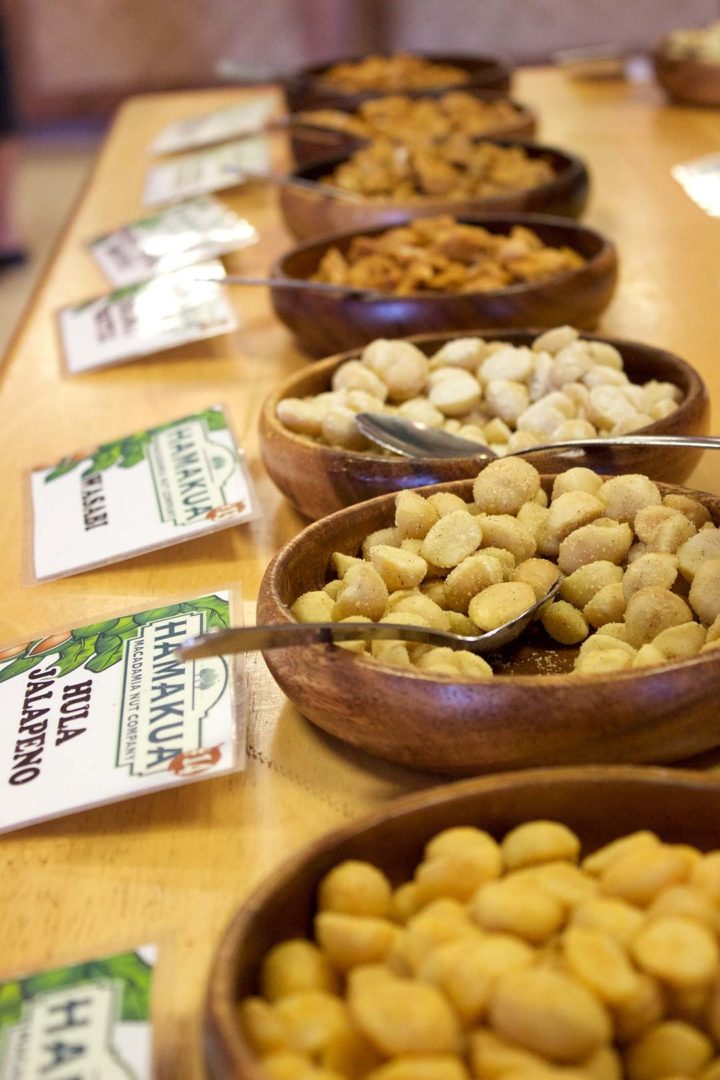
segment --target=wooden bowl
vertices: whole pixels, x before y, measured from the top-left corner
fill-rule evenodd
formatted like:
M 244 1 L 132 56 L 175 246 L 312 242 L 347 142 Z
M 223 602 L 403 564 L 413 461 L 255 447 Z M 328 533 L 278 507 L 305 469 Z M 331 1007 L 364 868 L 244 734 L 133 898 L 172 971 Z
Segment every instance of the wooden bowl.
M 337 146 L 330 146 L 325 132 L 315 133 L 312 127 L 304 128 L 290 128 L 290 145 L 297 169 L 328 157 L 328 152 L 349 155 L 365 143 L 357 136 L 334 129 L 327 129 L 337 134 Z M 515 117 L 504 124 L 490 129 L 484 134 L 489 138 L 501 138 L 522 140 L 533 139 L 537 128 L 537 114 L 527 106 L 508 98 L 501 92 L 476 89 L 469 89 L 465 92 L 482 101 L 508 100 L 515 110 Z M 448 91 L 407 91 L 403 96 L 415 99 L 427 97 L 439 97 Z M 358 107 L 345 104 L 335 110 L 350 114 L 357 113 Z
M 264 657 L 278 685 L 301 712 L 325 731 L 371 754 L 406 766 L 453 775 L 557 764 L 672 762 L 720 745 L 716 701 L 720 690 L 720 649 L 673 664 L 604 675 L 584 675 L 571 672 L 577 648 L 557 645 L 535 623 L 519 639 L 491 657 L 498 675 L 486 681 L 460 681 L 370 662 L 333 645 L 324 645 L 268 651 Z M 257 623 L 293 622 L 289 607 L 302 593 L 324 587 L 333 551 L 356 555 L 368 533 L 394 524 L 395 495 L 390 494 L 341 510 L 309 526 L 282 549 L 265 572 L 258 599 Z M 716 523 L 720 523 L 720 497 L 661 484 L 660 491 L 687 494 L 707 505 Z M 472 500 L 472 480 L 462 480 L 420 489 L 426 495 L 442 489 Z M 548 492 L 554 478 L 545 476 L 542 484 Z
M 389 93 L 386 89 L 374 92 L 344 93 L 324 83 L 322 77 L 332 67 L 339 63 L 345 63 L 364 58 L 353 56 L 302 68 L 296 75 L 285 81 L 284 88 L 288 110 L 292 113 L 313 108 L 357 107 L 362 101 Z M 510 86 L 511 75 L 510 68 L 497 57 L 449 53 L 437 54 L 422 53 L 423 58 L 434 62 L 451 64 L 465 71 L 470 77 L 465 84 L 432 88 L 440 93 L 452 89 L 469 89 L 478 88 L 486 90 L 507 91 Z
M 652 55 L 656 79 L 671 99 L 676 102 L 695 105 L 710 106 L 720 106 L 720 63 L 707 61 L 690 57 L 680 58 L 669 55 L 660 48 Z
M 479 466 L 473 458 L 446 459 L 389 457 L 328 447 L 291 431 L 276 418 L 277 403 L 285 398 L 311 396 L 330 389 L 333 374 L 340 365 L 358 354 L 351 351 L 306 367 L 279 386 L 264 402 L 259 425 L 261 455 L 270 477 L 300 513 L 313 520 L 349 505 L 403 488 L 476 476 Z M 705 430 L 709 406 L 706 388 L 698 373 L 678 356 L 647 345 L 588 334 L 584 337 L 609 342 L 622 352 L 626 370 L 632 382 L 655 380 L 673 382 L 683 393 L 679 408 L 669 416 L 642 429 L 642 434 L 698 434 Z M 679 483 L 689 475 L 703 452 L 696 449 L 661 448 L 611 448 L 588 463 L 597 470 L 612 473 L 641 472 L 656 480 Z M 535 453 L 527 457 L 542 473 L 557 473 L 578 462 L 575 456 Z M 428 356 L 460 334 L 419 335 L 410 339 Z M 528 346 L 540 331 L 527 330 L 503 332 L 491 331 L 488 338 Z
M 508 233 L 515 224 L 534 230 L 545 244 L 571 247 L 586 258 L 586 265 L 538 282 L 516 284 L 500 290 L 466 293 L 421 293 L 368 300 L 358 297 L 270 287 L 271 301 L 276 314 L 294 333 L 302 347 L 312 355 L 321 356 L 360 347 L 379 337 L 393 338 L 422 333 L 440 333 L 450 327 L 459 331 L 537 327 L 548 328 L 567 323 L 582 329 L 592 328 L 614 293 L 617 275 L 617 255 L 613 244 L 599 233 L 572 220 L 520 213 L 460 219 L 465 223 L 482 226 L 494 233 Z M 315 272 L 325 252 L 334 245 L 345 253 L 358 231 L 340 233 L 298 245 L 275 263 L 272 276 L 308 279 Z M 384 227 L 360 231 L 361 236 L 383 233 Z
M 349 230 L 371 230 L 378 226 L 387 228 L 415 218 L 449 214 L 456 217 L 479 217 L 485 214 L 530 213 L 554 215 L 574 218 L 580 216 L 587 202 L 589 190 L 589 173 L 580 158 L 557 148 L 483 136 L 476 142 L 489 142 L 505 148 L 521 145 L 530 158 L 543 158 L 551 164 L 556 177 L 548 183 L 490 198 L 451 199 L 422 197 L 409 201 L 365 199 L 326 194 L 320 181 L 351 155 L 337 155 L 296 170 L 279 190 L 279 204 L 285 223 L 290 231 L 300 239 Z M 293 179 L 315 181 L 319 185 L 314 188 L 292 184 Z
M 328 834 L 287 861 L 253 893 L 231 921 L 217 950 L 210 975 L 205 1008 L 205 1060 L 211 1080 L 265 1080 L 265 1075 L 244 1036 L 238 1018 L 238 1003 L 247 996 L 258 993 L 261 959 L 273 945 L 290 937 L 310 937 L 319 881 L 334 866 L 346 859 L 368 860 L 381 868 L 395 885 L 410 879 L 428 840 L 443 829 L 460 825 L 478 826 L 499 838 L 516 825 L 538 818 L 563 821 L 579 835 L 585 855 L 613 839 L 640 829 L 654 830 L 666 842 L 689 843 L 705 851 L 720 847 L 720 787 L 712 778 L 684 770 L 618 767 L 534 770 L 454 783 L 392 801 L 383 811 Z

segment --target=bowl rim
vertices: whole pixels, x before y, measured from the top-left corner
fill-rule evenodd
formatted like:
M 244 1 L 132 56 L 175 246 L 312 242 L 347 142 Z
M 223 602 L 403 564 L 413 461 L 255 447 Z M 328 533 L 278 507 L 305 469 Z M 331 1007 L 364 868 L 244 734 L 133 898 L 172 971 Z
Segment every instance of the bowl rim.
M 486 792 L 523 787 L 561 785 L 570 788 L 587 780 L 609 785 L 623 781 L 661 793 L 669 787 L 695 792 L 720 793 L 718 783 L 710 774 L 697 770 L 648 765 L 573 765 L 523 769 L 461 779 L 439 784 L 391 799 L 380 808 L 324 833 L 292 853 L 269 871 L 235 910 L 225 926 L 216 946 L 207 978 L 203 1014 L 203 1025 L 206 1037 L 209 1028 L 222 1042 L 235 1067 L 257 1063 L 257 1076 L 261 1077 L 260 1062 L 243 1036 L 237 1009 L 235 978 L 238 947 L 250 928 L 255 916 L 277 892 L 309 862 L 330 856 L 333 851 L 372 830 L 402 819 L 422 809 L 432 809 Z M 248 1073 L 248 1080 L 255 1080 L 253 1073 Z
M 478 298 L 488 301 L 497 298 L 527 294 L 551 285 L 555 287 L 564 285 L 574 276 L 586 272 L 605 259 L 610 260 L 611 269 L 617 264 L 617 250 L 614 242 L 595 229 L 569 218 L 534 213 L 514 212 L 481 213 L 464 214 L 454 219 L 457 223 L 484 227 L 488 224 L 506 224 L 511 228 L 516 225 L 535 230 L 543 226 L 564 228 L 573 233 L 598 241 L 600 246 L 581 266 L 564 270 L 547 277 L 530 282 L 519 282 L 500 289 L 459 292 L 417 292 L 400 295 L 390 294 L 376 298 L 366 299 L 361 295 L 369 290 L 357 289 L 357 299 L 342 297 L 339 302 L 378 305 L 396 304 L 400 302 L 424 305 L 430 303 L 446 303 L 459 300 L 468 301 Z M 412 224 L 417 218 L 405 217 L 391 224 L 319 235 L 296 245 L 282 254 L 272 265 L 269 276 L 282 279 L 292 277 L 296 280 L 307 281 L 308 277 L 299 278 L 284 271 L 284 263 L 314 247 L 323 248 L 318 260 L 334 245 L 358 237 L 373 236 Z M 564 246 L 572 246 L 568 238 Z
M 545 674 L 513 674 L 493 675 L 491 679 L 444 675 L 413 668 L 394 667 L 376 660 L 359 668 L 364 658 L 348 650 L 327 643 L 303 647 L 313 650 L 333 650 L 333 663 L 341 669 L 348 664 L 348 672 L 366 671 L 370 677 L 373 673 L 396 680 L 420 680 L 420 684 L 431 682 L 446 685 L 460 684 L 470 692 L 487 693 L 489 687 L 501 685 L 517 687 L 552 688 L 576 685 L 600 687 L 608 680 L 611 685 L 621 686 L 629 681 L 644 682 L 664 677 L 676 670 L 686 670 L 720 664 L 720 647 L 686 659 L 612 672 L 569 672 Z M 393 491 L 343 508 L 310 523 L 286 543 L 268 564 L 260 586 L 260 594 L 269 594 L 273 604 L 282 616 L 282 622 L 297 623 L 286 603 L 280 599 L 280 567 L 299 548 L 312 541 L 315 532 L 328 532 L 328 525 L 340 517 L 350 517 L 369 507 L 379 509 L 383 500 L 389 508 L 399 492 Z M 412 488 L 413 492 L 425 496 L 441 490 L 459 494 L 462 488 L 471 489 L 475 479 L 468 478 Z M 669 493 L 706 496 L 717 501 L 720 508 L 720 496 L 679 485 L 653 481 L 662 490 L 669 489 Z M 542 483 L 553 483 L 556 475 L 540 474 Z
M 513 189 L 505 193 L 491 196 L 473 196 L 452 200 L 419 195 L 396 201 L 385 198 L 372 198 L 360 197 L 348 189 L 347 199 L 337 193 L 332 195 L 333 202 L 348 203 L 382 213 L 407 206 L 413 209 L 447 205 L 454 202 L 460 207 L 478 206 L 479 211 L 486 207 L 491 215 L 494 206 L 514 196 L 550 193 L 561 186 L 585 183 L 589 186 L 590 178 L 588 167 L 580 156 L 557 146 L 516 137 L 496 136 L 489 132 L 473 136 L 473 144 L 488 143 L 505 148 L 521 147 L 532 159 L 551 154 L 560 159 L 560 167 L 552 179 L 530 187 Z M 305 195 L 314 195 L 319 199 L 326 199 L 323 190 L 327 185 L 304 174 L 323 168 L 335 167 L 348 161 L 365 146 L 350 151 L 317 159 L 290 172 L 284 184 L 284 191 L 301 192 Z M 296 180 L 312 180 L 316 185 L 316 191 L 308 193 L 307 188 L 292 183 Z M 366 138 L 365 145 L 370 145 L 372 140 Z
M 387 92 L 367 88 L 362 90 L 344 91 L 329 84 L 323 85 L 323 75 L 337 65 L 357 63 L 368 58 L 369 54 L 387 59 L 400 55 L 408 55 L 435 63 L 458 64 L 477 66 L 478 70 L 474 77 L 478 79 L 489 78 L 498 75 L 510 77 L 513 69 L 508 60 L 497 54 L 479 54 L 459 52 L 437 52 L 418 49 L 400 49 L 394 50 L 374 49 L 369 52 L 347 54 L 330 60 L 304 65 L 295 71 L 286 81 L 294 86 L 310 87 L 324 90 L 326 85 L 328 90 L 339 97 L 350 97 L 360 94 L 369 94 L 373 95 Z M 447 89 L 468 84 L 446 84 Z
M 456 86 L 398 91 L 383 91 L 371 99 L 376 101 L 389 97 L 407 97 L 413 100 L 442 97 L 450 93 L 463 92 L 484 101 L 491 102 L 502 100 L 506 101 L 518 112 L 539 121 L 539 115 L 535 109 L 512 96 L 506 91 L 480 85 L 466 84 Z M 299 116 L 306 112 L 321 111 L 337 111 L 356 114 L 365 103 L 348 100 L 326 107 L 318 106 L 300 110 L 294 115 Z
M 293 396 L 286 391 L 308 374 L 308 367 L 304 366 L 286 379 L 265 398 L 260 414 L 268 426 L 299 447 L 320 451 L 322 458 L 332 459 L 340 457 L 356 464 L 379 463 L 398 463 L 403 460 L 400 456 L 389 458 L 379 454 L 328 446 L 288 429 L 277 416 L 276 407 L 280 401 Z M 686 375 L 689 389 L 678 408 L 708 399 L 707 388 L 699 372 L 687 361 L 670 351 L 634 340 L 581 331 L 580 338 L 611 344 L 621 352 L 623 346 L 629 346 L 667 357 Z M 542 329 L 494 330 L 490 328 L 485 331 L 454 331 L 419 334 L 393 340 L 405 341 L 418 345 L 438 341 L 437 347 L 441 348 L 440 337 L 446 342 L 476 336 L 492 341 L 522 334 L 539 336 L 547 331 Z M 312 365 L 311 372 L 326 370 L 329 378 L 341 364 L 360 357 L 364 347 L 359 347 L 318 360 Z M 665 420 L 658 420 L 637 430 L 638 434 L 661 434 L 657 426 L 663 424 Z M 436 464 L 437 458 L 415 458 L 420 466 Z M 464 461 L 470 458 L 461 456 L 447 461 Z M 327 389 L 332 386 L 329 379 Z

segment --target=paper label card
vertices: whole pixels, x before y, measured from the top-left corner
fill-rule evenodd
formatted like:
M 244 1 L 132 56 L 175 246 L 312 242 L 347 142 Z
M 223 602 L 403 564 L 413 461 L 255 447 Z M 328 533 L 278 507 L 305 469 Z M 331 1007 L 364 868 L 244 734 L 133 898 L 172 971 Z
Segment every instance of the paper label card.
M 155 215 L 138 220 L 92 241 L 88 249 L 113 286 L 123 286 L 140 282 L 157 275 L 174 271 L 256 243 L 259 235 L 253 225 L 210 196 L 204 196 L 176 205 Z
M 674 166 L 671 171 L 674 178 L 682 186 L 689 197 L 709 215 L 715 217 L 720 217 L 720 154 L 714 153 L 684 164 Z
M 276 97 L 267 95 L 257 95 L 227 107 L 197 116 L 189 117 L 171 124 L 161 131 L 149 147 L 152 154 L 168 154 L 209 145 L 251 133 L 264 126 L 270 120 L 276 104 Z
M 238 448 L 222 406 L 216 405 L 201 412 L 68 456 L 53 467 L 36 469 L 30 475 L 33 528 L 33 557 L 35 577 L 39 580 L 71 574 L 249 521 L 258 515 L 258 505 L 242 451 Z
M 196 265 L 114 291 L 108 295 L 59 310 L 59 323 L 62 346 L 68 370 L 75 374 L 144 356 L 192 342 L 206 339 L 236 330 L 238 323 L 221 282 L 226 272 L 219 260 Z
M 266 175 L 270 170 L 270 154 L 268 140 L 263 136 L 256 136 L 244 140 L 222 144 L 211 149 L 182 155 L 153 166 L 148 170 L 143 198 L 145 205 L 154 206 L 236 186 L 259 175 Z
M 150 1080 L 152 1063 L 150 1004 L 152 980 L 157 951 L 154 946 L 144 946 L 136 950 L 37 973 L 0 984 L 0 1080 L 38 1080 L 43 1077 L 65 1080 Z
M 235 708 L 234 665 L 220 656 L 184 663 L 177 659 L 174 651 L 185 638 L 230 625 L 230 594 L 220 592 L 117 618 L 107 619 L 0 651 L 0 785 L 0 832 L 196 779 L 220 775 L 242 767 L 243 750 Z

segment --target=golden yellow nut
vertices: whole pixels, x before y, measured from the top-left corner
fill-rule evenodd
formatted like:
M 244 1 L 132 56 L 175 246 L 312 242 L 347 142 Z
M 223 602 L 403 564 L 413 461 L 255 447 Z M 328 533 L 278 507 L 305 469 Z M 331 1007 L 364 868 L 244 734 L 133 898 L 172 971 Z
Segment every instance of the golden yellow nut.
M 662 916 L 648 922 L 631 944 L 631 952 L 638 966 L 649 974 L 674 987 L 687 988 L 708 983 L 716 972 L 720 955 L 715 937 L 703 924 L 682 916 Z
M 614 937 L 597 930 L 580 926 L 572 926 L 565 931 L 562 938 L 564 956 L 570 972 L 593 991 L 598 997 L 609 1005 L 617 1005 L 632 998 L 637 993 L 639 975 L 634 969 L 625 950 Z
M 548 820 L 535 820 L 517 826 L 506 834 L 501 844 L 501 850 L 505 868 L 511 870 L 557 860 L 577 861 L 580 851 L 580 840 L 574 832 L 560 822 Z
M 276 1002 L 274 1007 L 277 1015 L 288 1031 L 290 1049 L 303 1053 L 314 1054 L 319 1053 L 336 1032 L 344 1029 L 347 1024 L 347 1008 L 344 1001 L 337 997 L 322 991 L 304 991 L 284 996 Z
M 498 877 L 501 869 L 497 848 L 490 845 L 482 845 L 478 844 L 461 848 L 431 857 L 423 861 L 418 867 L 415 874 L 417 893 L 421 903 L 444 897 L 450 897 L 464 902 L 468 900 L 482 884 Z
M 625 1060 L 628 1080 L 658 1080 L 672 1074 L 693 1076 L 710 1061 L 713 1051 L 712 1041 L 696 1028 L 682 1021 L 667 1021 L 656 1025 L 626 1049 Z
M 381 1053 L 391 1057 L 404 1054 L 437 1054 L 456 1053 L 460 1047 L 460 1028 L 455 1015 L 443 994 L 434 987 L 394 975 L 387 970 L 372 966 L 353 969 L 348 976 L 348 1004 L 351 1016 L 360 1030 Z
M 459 1058 L 451 1055 L 421 1055 L 411 1054 L 397 1057 L 393 1060 L 373 1070 L 366 1075 L 365 1080 L 469 1080 L 468 1072 Z
M 475 938 L 465 937 L 439 946 L 428 953 L 419 966 L 417 974 L 421 980 L 431 982 L 441 988 L 465 1022 L 474 1022 L 483 1015 L 494 980 L 505 972 L 530 967 L 534 962 L 536 954 L 533 948 L 512 934 L 489 933 Z
M 390 916 L 392 901 L 392 889 L 389 881 L 384 873 L 370 863 L 358 860 L 346 860 L 336 866 L 321 880 L 318 891 L 318 907 L 320 911 L 331 911 L 382 918 Z
M 473 916 L 483 929 L 512 933 L 529 942 L 537 944 L 546 940 L 560 928 L 564 920 L 564 908 L 556 899 L 530 880 L 515 881 L 511 876 L 482 886 L 475 895 L 470 905 Z
M 492 1026 L 501 1036 L 554 1061 L 579 1063 L 589 1057 L 611 1039 L 611 1025 L 609 1015 L 593 994 L 573 979 L 560 973 L 541 969 L 531 969 L 505 974 L 499 978 L 490 996 L 489 1013 Z
M 246 1037 L 254 1051 L 260 1056 L 278 1051 L 287 1051 L 290 1045 L 290 1034 L 288 1028 L 276 1012 L 273 1006 L 261 997 L 248 997 L 239 1005 L 239 1018 Z
M 304 939 L 296 938 L 281 942 L 272 948 L 265 956 L 261 969 L 260 982 L 262 993 L 269 1001 L 273 1002 L 284 996 L 301 991 L 318 990 L 333 992 L 337 990 L 338 981 L 327 960 L 314 943 Z
M 534 591 L 531 586 L 523 582 L 504 582 L 490 586 L 470 601 L 468 613 L 472 621 L 483 630 L 491 630 L 520 615 L 534 605 L 536 600 Z
M 600 875 L 600 891 L 606 895 L 619 897 L 641 907 L 648 906 L 662 888 L 685 881 L 689 877 L 692 865 L 687 853 L 682 849 L 668 845 L 660 845 L 636 853 L 632 852 L 617 859 Z
M 397 926 L 388 919 L 327 911 L 317 914 L 314 925 L 316 940 L 334 968 L 344 971 L 355 966 L 383 961 L 392 949 L 399 931 Z

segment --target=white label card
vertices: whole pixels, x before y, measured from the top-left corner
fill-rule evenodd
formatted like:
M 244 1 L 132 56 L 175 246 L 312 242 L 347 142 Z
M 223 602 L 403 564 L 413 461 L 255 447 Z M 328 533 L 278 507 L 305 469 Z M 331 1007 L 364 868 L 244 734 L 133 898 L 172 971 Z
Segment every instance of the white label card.
M 143 218 L 95 239 L 89 245 L 90 252 L 111 283 L 117 287 L 137 283 L 157 275 L 174 271 L 256 243 L 259 236 L 254 226 L 212 197 L 204 196 L 178 204 L 152 216 Z
M 71 574 L 249 521 L 258 515 L 258 506 L 243 454 L 229 428 L 223 408 L 217 405 L 198 413 L 68 456 L 51 468 L 36 468 L 30 476 L 33 523 L 33 555 L 35 575 L 39 580 Z
M 277 99 L 273 95 L 257 95 L 222 109 L 196 116 L 189 117 L 170 124 L 157 135 L 149 149 L 152 154 L 166 154 L 198 148 L 254 132 L 268 123 L 274 111 Z
M 124 287 L 109 294 L 75 306 L 61 309 L 58 316 L 63 351 L 69 372 L 76 374 L 144 356 L 192 342 L 206 339 L 235 330 L 239 324 L 221 283 L 226 271 L 218 260 L 192 266 L 134 285 Z
M 150 1080 L 152 1071 L 151 987 L 157 952 L 156 946 L 146 945 L 135 950 L 24 976 L 0 984 L 0 1080 L 38 1080 L 41 1076 L 60 1080 Z
M 183 783 L 218 776 L 243 767 L 245 738 L 236 714 L 234 664 L 219 656 L 182 663 L 175 651 L 185 638 L 230 625 L 229 593 L 220 592 L 58 633 L 0 651 L 0 786 L 0 832 Z
M 244 140 L 222 144 L 211 149 L 182 155 L 153 166 L 148 170 L 143 197 L 144 205 L 154 206 L 236 186 L 259 175 L 264 175 L 270 172 L 270 154 L 268 140 L 263 136 L 256 136 Z
M 720 154 L 714 153 L 690 162 L 674 166 L 671 171 L 674 178 L 682 186 L 689 197 L 710 216 L 720 217 Z

